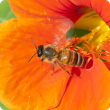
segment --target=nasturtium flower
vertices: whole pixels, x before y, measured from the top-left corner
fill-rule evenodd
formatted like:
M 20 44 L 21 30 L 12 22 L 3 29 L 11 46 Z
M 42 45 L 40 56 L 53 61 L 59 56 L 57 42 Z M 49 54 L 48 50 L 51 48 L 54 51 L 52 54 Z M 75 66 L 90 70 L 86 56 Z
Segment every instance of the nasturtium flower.
M 10 4 L 12 11 L 14 12 L 17 17 L 22 18 L 37 18 L 41 17 L 49 19 L 49 20 L 54 19 L 58 19 L 58 18 L 63 20 L 64 18 L 64 16 L 70 19 L 76 24 L 72 25 L 76 28 L 87 29 L 91 31 L 91 33 L 85 36 L 81 39 L 80 38 L 80 42 L 82 42 L 82 39 L 92 48 L 96 57 L 99 57 L 99 54 L 101 54 L 103 49 L 103 42 L 107 41 L 110 36 L 109 34 L 110 32 L 110 28 L 109 30 L 110 24 L 110 13 L 108 13 L 108 11 L 110 7 L 110 2 L 106 0 L 49 0 L 48 2 L 45 0 L 27 0 L 26 2 L 22 0 L 18 0 L 17 2 L 13 0 L 8 0 Z M 109 53 L 105 53 L 105 56 L 109 55 L 107 54 Z M 105 50 L 107 52 L 108 50 L 109 49 Z M 29 7 L 31 8 L 28 8 Z M 85 16 L 82 16 L 83 15 Z
M 49 0 L 48 2 L 45 0 L 29 0 L 25 1 L 21 0 L 13 1 L 15 0 L 8 0 L 13 11 L 18 17 L 23 19 L 14 19 L 6 21 L 0 24 L 0 100 L 8 107 L 13 110 L 69 110 L 105 110 L 109 107 L 110 101 L 110 84 L 109 57 L 107 57 L 109 54 L 109 38 L 110 14 L 106 12 L 110 9 L 110 3 L 105 0 L 70 0 Z M 43 62 L 43 65 L 40 59 L 36 56 L 33 57 L 29 63 L 27 63 L 32 56 L 36 52 L 36 48 L 31 40 L 31 37 L 37 46 L 43 44 L 41 45 L 53 44 L 53 40 L 56 44 L 58 39 L 59 44 L 58 48 L 64 48 L 69 42 L 66 39 L 65 33 L 73 26 L 79 28 L 80 26 L 84 29 L 87 29 L 91 31 L 90 33 L 74 40 L 74 37 L 70 42 L 70 43 L 76 41 L 76 43 L 82 43 L 81 47 L 77 46 L 79 51 L 85 58 L 89 56 L 87 60 L 87 64 L 92 64 L 91 68 L 80 68 L 65 66 L 75 77 L 72 77 L 63 70 L 57 64 L 55 67 L 55 72 L 53 75 L 52 67 L 52 63 Z M 106 59 L 106 66 L 101 59 Z M 89 22 L 88 25 L 84 24 L 85 20 Z M 97 19 L 93 21 L 92 17 Z M 71 19 L 69 20 L 65 18 Z

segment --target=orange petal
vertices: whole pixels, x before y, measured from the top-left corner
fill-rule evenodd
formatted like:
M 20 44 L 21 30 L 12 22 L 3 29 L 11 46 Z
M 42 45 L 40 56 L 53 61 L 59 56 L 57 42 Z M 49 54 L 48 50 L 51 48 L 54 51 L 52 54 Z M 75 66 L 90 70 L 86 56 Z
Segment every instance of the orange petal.
M 39 0 L 36 1 L 32 0 L 27 0 L 26 2 L 22 0 L 16 0 L 18 1 L 12 0 L 8 0 L 8 2 L 9 2 L 13 12 L 19 17 L 21 18 L 26 17 L 46 17 L 44 18 L 50 17 L 55 19 L 58 18 L 62 18 L 62 16 L 63 16 L 67 17 L 71 19 L 75 22 L 79 17 L 85 13 L 86 13 L 87 10 L 84 7 L 89 7 L 96 11 L 100 16 L 106 23 L 109 27 L 110 25 L 110 13 L 108 13 L 108 11 L 110 8 L 110 3 L 106 0 L 69 0 L 71 1 L 65 0 L 49 0 L 47 3 L 47 0 L 41 0 L 43 1 Z M 102 7 L 103 5 L 103 9 Z M 83 7 L 83 10 L 82 8 Z
M 18 1 L 12 0 L 8 0 L 9 3 L 13 12 L 17 15 L 16 16 L 21 18 L 28 17 L 36 18 L 41 17 L 47 18 L 50 17 L 52 19 L 60 18 L 60 19 L 62 18 L 63 20 L 64 16 L 69 18 L 73 20 L 75 22 L 81 15 L 85 13 L 84 9 L 81 8 L 83 7 L 75 6 L 74 4 L 67 0 L 49 0 L 47 3 L 47 0 L 38 0 L 34 1 L 36 0 L 30 0 L 32 1 L 28 0 L 27 1 L 21 0 L 16 0 Z
M 108 13 L 108 11 L 110 8 L 110 2 L 106 0 L 70 0 L 71 2 L 77 6 L 86 6 L 91 8 L 97 12 L 99 14 L 103 21 L 105 21 L 108 26 L 110 27 L 110 13 Z
M 80 69 L 73 68 L 73 72 L 76 73 L 81 73 L 80 77 L 78 77 L 70 78 L 66 91 L 60 104 L 57 108 L 51 110 L 105 110 L 109 107 L 110 101 L 110 74 L 109 70 L 108 70 L 103 62 L 99 59 L 94 59 L 94 66 L 90 70 Z
M 43 45 L 51 44 L 52 42 L 53 31 L 54 29 L 52 25 L 43 23 L 39 23 L 35 21 L 32 19 L 11 19 L 0 24 L 0 101 L 2 101 L 9 109 L 14 110 L 35 110 L 33 109 L 40 110 L 45 110 L 58 106 L 63 95 L 66 87 L 67 82 L 70 76 L 63 70 L 57 65 L 55 68 L 55 73 L 53 74 L 52 68 L 52 64 L 50 63 L 43 62 L 43 66 L 41 63 L 40 59 L 35 56 L 34 56 L 29 63 L 27 63 L 31 57 L 36 51 L 35 47 L 31 40 L 31 37 L 37 46 L 42 44 Z M 55 34 L 59 36 L 59 31 L 54 31 L 56 32 Z

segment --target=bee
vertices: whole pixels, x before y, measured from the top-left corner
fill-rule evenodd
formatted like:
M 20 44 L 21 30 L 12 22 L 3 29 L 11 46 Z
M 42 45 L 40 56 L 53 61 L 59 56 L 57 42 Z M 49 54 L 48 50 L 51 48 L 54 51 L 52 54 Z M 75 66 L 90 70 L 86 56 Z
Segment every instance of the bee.
M 74 76 L 67 70 L 66 69 L 63 65 L 68 65 L 72 67 L 74 66 L 75 67 L 81 67 L 85 65 L 86 63 L 86 62 L 83 56 L 82 56 L 78 53 L 72 50 L 67 49 L 71 47 L 69 45 L 68 47 L 58 50 L 58 48 L 54 46 L 49 44 L 50 45 L 43 46 L 45 45 L 39 45 L 38 48 L 36 46 L 33 40 L 32 39 L 31 37 L 31 39 L 33 43 L 34 44 L 36 49 L 36 53 L 32 56 L 28 62 L 29 64 L 29 62 L 33 57 L 33 56 L 37 54 L 37 55 L 41 60 L 41 62 L 46 61 L 44 62 L 49 62 L 49 63 L 53 62 L 53 66 L 52 68 L 54 73 L 54 68 L 57 61 L 59 65 L 63 70 L 65 70 L 70 76 Z

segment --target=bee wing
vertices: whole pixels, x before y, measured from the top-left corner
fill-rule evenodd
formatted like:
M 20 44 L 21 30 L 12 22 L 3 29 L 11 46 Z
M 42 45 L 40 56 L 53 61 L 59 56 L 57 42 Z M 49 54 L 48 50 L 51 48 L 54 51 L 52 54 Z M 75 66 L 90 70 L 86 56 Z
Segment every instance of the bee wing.
M 63 41 L 66 41 L 66 35 L 65 35 L 68 30 L 73 27 L 73 22 L 67 18 L 62 19 L 64 20 L 60 20 L 60 19 L 54 22 L 57 22 L 56 26 L 54 27 L 53 31 L 52 44 L 54 46 L 63 45 L 66 43 Z
M 57 34 L 53 34 L 52 41 L 52 45 L 54 46 L 58 46 L 59 42 L 60 44 L 61 39 L 61 35 Z

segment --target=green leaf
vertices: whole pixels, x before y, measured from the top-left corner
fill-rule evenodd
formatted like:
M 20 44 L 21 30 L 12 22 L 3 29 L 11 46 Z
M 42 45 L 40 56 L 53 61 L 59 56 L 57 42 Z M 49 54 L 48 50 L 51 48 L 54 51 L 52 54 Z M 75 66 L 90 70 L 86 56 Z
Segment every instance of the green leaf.
M 80 37 L 87 34 L 91 32 L 92 31 L 82 29 L 78 29 L 72 28 L 66 33 L 67 40 L 69 38 L 71 38 L 75 36 L 76 37 Z
M 0 4 L 0 23 L 4 21 L 12 18 L 16 18 L 16 16 L 12 13 L 11 8 L 10 8 L 8 3 L 7 0 L 3 0 Z
M 1 109 L 6 110 L 11 110 L 9 109 L 0 102 L 0 110 L 3 110 Z

